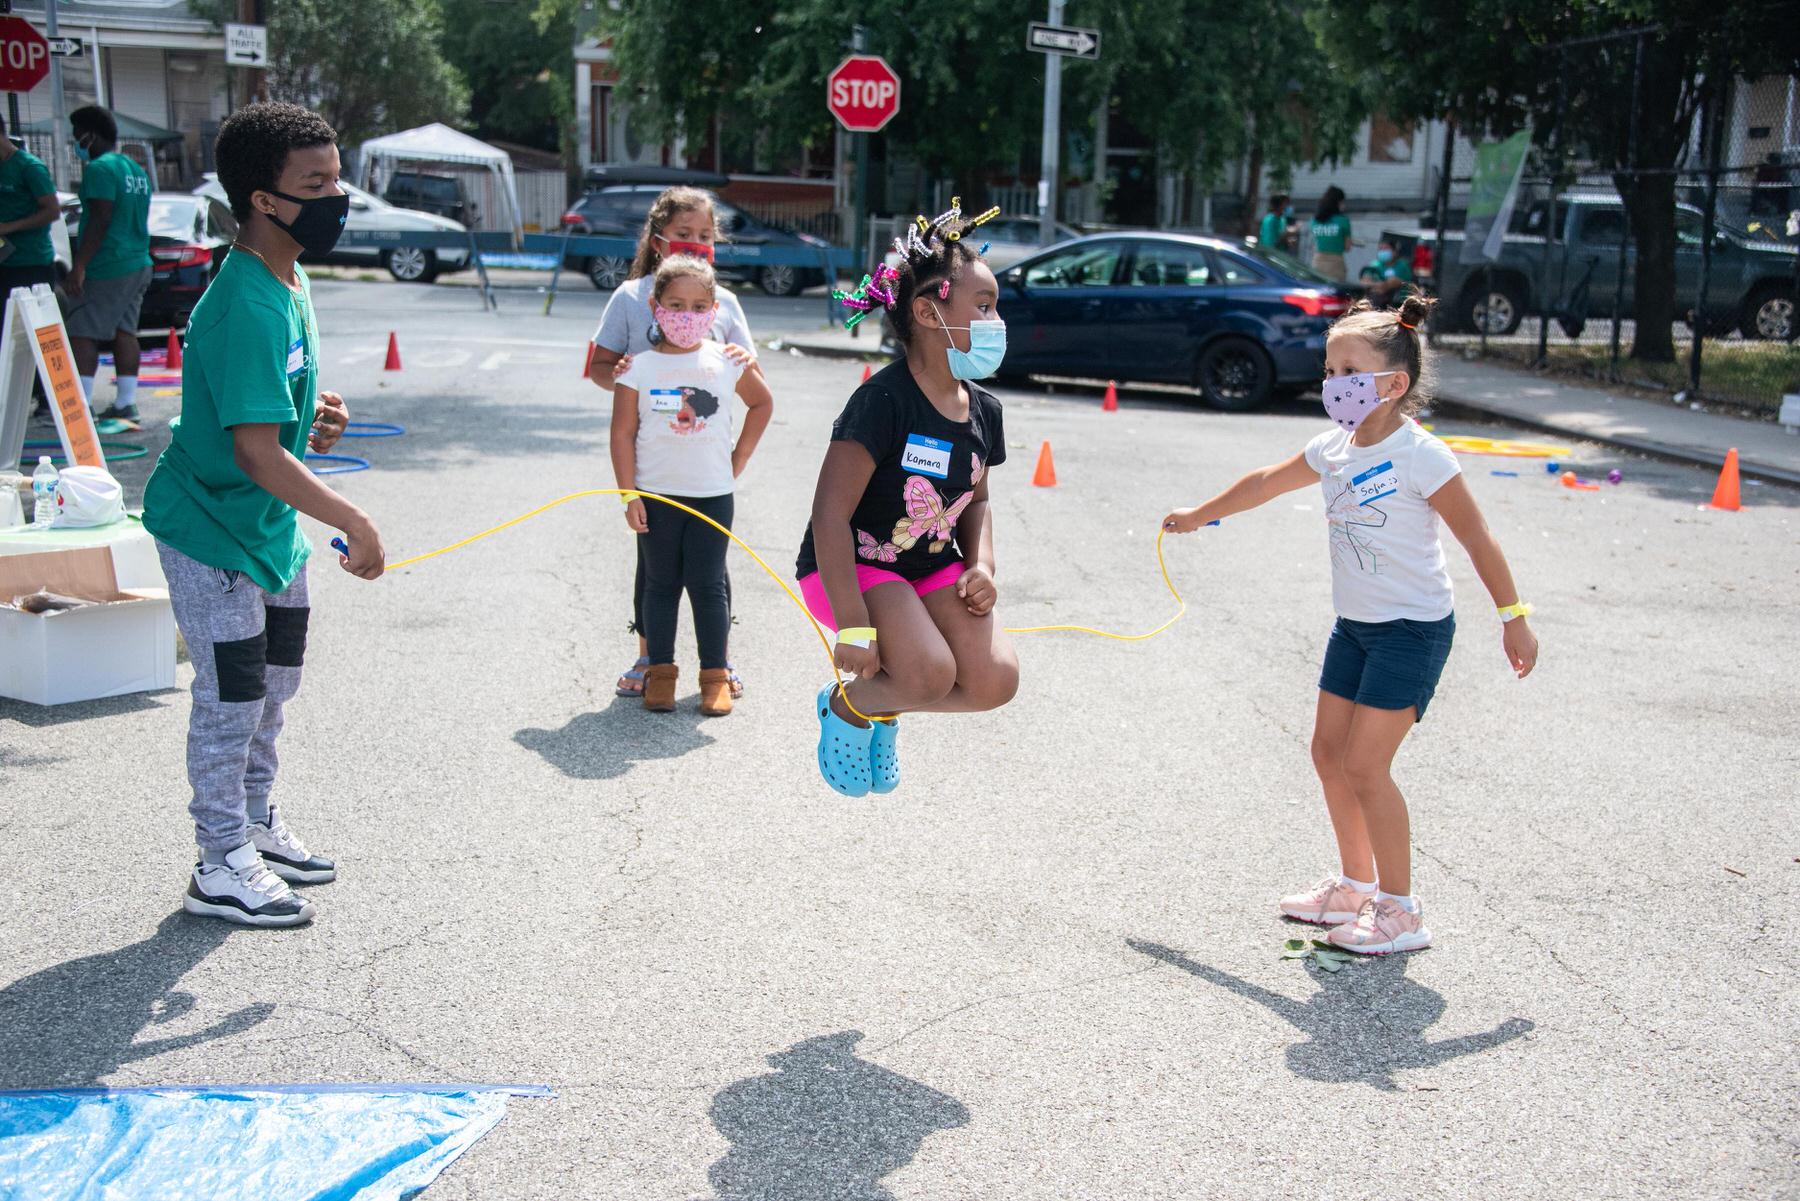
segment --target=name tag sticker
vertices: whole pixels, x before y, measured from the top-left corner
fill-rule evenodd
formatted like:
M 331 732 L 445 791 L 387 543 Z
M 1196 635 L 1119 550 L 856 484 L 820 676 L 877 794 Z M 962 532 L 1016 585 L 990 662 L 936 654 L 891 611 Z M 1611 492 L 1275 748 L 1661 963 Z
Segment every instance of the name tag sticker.
M 952 442 L 912 433 L 908 438 L 903 453 L 903 466 L 910 472 L 947 480 L 953 448 Z
M 649 394 L 651 412 L 661 414 L 672 414 L 679 413 L 683 406 L 682 392 L 678 389 L 650 389 Z
M 1351 487 L 1360 506 L 1393 494 L 1398 490 L 1398 478 L 1391 460 L 1365 470 L 1352 478 Z
M 291 377 L 299 374 L 304 370 L 306 359 L 304 339 L 297 339 L 288 350 L 286 367 L 287 375 Z

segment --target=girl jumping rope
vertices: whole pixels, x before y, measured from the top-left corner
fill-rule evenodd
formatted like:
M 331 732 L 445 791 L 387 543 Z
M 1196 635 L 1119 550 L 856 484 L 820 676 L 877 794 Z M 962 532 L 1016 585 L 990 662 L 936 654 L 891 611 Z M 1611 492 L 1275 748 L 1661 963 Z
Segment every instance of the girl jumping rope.
M 796 569 L 802 594 L 816 620 L 836 632 L 835 663 L 857 679 L 841 692 L 831 683 L 817 693 L 818 766 L 828 786 L 848 797 L 892 792 L 899 780 L 896 715 L 909 712 L 974 712 L 1006 705 L 1018 687 L 1018 660 L 993 614 L 997 594 L 988 480 L 1006 457 L 1000 402 L 976 383 L 999 368 L 1006 346 L 995 277 L 966 236 L 998 210 L 967 221 L 956 202 L 933 222 L 920 216 L 875 275 L 842 301 L 853 310 L 848 326 L 880 304 L 903 355 L 856 390 L 835 422 Z
M 750 459 L 772 416 L 772 398 L 760 375 L 746 369 L 707 336 L 717 320 L 718 292 L 712 266 L 703 260 L 679 254 L 665 259 L 655 272 L 651 290 L 652 312 L 660 333 L 652 352 L 638 355 L 615 381 L 610 452 L 619 489 L 641 489 L 677 500 L 729 529 L 733 517 L 735 480 Z M 642 705 L 650 711 L 673 712 L 678 672 L 673 656 L 681 593 L 686 590 L 693 613 L 700 656 L 700 711 L 722 717 L 734 708 L 725 651 L 731 611 L 724 565 L 729 539 L 703 520 L 672 506 L 628 497 L 625 520 L 638 535 L 647 579 L 642 604 L 648 659 Z M 733 447 L 732 392 L 749 406 L 741 434 Z
M 652 349 L 657 327 L 652 316 L 651 284 L 658 265 L 670 254 L 685 254 L 712 263 L 718 235 L 712 197 L 708 192 L 693 187 L 673 187 L 660 193 L 647 216 L 627 281 L 612 293 L 591 343 L 588 371 L 591 381 L 610 392 L 618 376 L 630 368 L 632 357 Z M 754 343 L 740 303 L 731 290 L 720 288 L 716 318 L 709 336 L 724 346 L 727 356 L 761 376 L 761 369 L 755 360 Z M 615 690 L 624 697 L 642 696 L 649 661 L 643 607 L 647 578 L 642 543 L 639 539 L 632 628 L 639 635 L 638 660 L 621 675 Z M 727 663 L 733 699 L 741 697 L 744 688 L 734 667 Z M 730 578 L 727 573 L 726 584 L 729 601 Z
M 1412 420 L 1427 398 L 1421 383 L 1426 364 L 1419 328 L 1430 314 L 1431 302 L 1413 295 L 1395 311 L 1374 311 L 1361 302 L 1331 328 L 1326 347 L 1324 406 L 1337 427 L 1315 436 L 1300 454 L 1248 474 L 1202 505 L 1169 513 L 1163 528 L 1184 534 L 1318 481 L 1326 502 L 1337 621 L 1329 636 L 1319 688 L 1312 752 L 1338 846 L 1341 872 L 1279 902 L 1280 912 L 1297 920 L 1330 926 L 1329 942 L 1350 951 L 1375 955 L 1431 946 L 1421 906 L 1412 893 L 1409 810 L 1390 773 L 1393 756 L 1430 701 L 1448 656 L 1455 627 L 1451 585 L 1436 525 L 1440 516 L 1465 549 L 1498 609 L 1502 647 L 1519 679 L 1531 673 L 1539 649 L 1500 547 L 1481 516 L 1451 450 Z

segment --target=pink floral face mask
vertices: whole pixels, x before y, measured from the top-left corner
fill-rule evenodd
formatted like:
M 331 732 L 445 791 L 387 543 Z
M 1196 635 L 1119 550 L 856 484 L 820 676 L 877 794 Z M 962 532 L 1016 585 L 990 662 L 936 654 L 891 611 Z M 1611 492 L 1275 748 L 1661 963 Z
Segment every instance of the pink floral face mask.
M 685 349 L 696 347 L 710 334 L 716 314 L 716 308 L 697 311 L 675 312 L 657 304 L 653 304 L 653 316 L 664 337 L 673 345 Z

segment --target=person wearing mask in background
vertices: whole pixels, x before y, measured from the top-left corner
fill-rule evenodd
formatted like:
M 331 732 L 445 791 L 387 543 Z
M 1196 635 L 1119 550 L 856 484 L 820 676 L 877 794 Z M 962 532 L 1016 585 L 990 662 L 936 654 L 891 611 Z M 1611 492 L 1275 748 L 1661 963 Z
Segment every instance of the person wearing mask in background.
M 60 216 L 60 207 L 52 177 L 43 161 L 14 143 L 6 134 L 4 119 L 0 117 L 0 237 L 10 249 L 0 261 L 0 298 L 8 297 L 14 288 L 55 283 L 55 262 L 49 228 Z
M 1263 217 L 1259 228 L 1258 243 L 1269 250 L 1286 251 L 1289 246 L 1288 238 L 1289 222 L 1293 212 L 1289 197 L 1286 193 L 1274 193 L 1269 198 L 1269 210 Z
M 153 276 L 147 222 L 152 185 L 143 168 L 117 150 L 117 126 L 111 113 L 97 105 L 77 109 L 69 118 L 79 156 L 85 164 L 79 190 L 82 206 L 79 240 L 64 287 L 69 302 L 65 322 L 86 399 L 92 404 L 101 342 L 112 342 L 118 392 L 115 404 L 98 416 L 137 421 L 136 397 L 141 351 L 137 335 L 141 304 Z
M 1375 307 L 1384 309 L 1394 307 L 1407 289 L 1414 283 L 1413 271 L 1407 260 L 1398 254 L 1393 242 L 1385 238 L 1379 243 L 1375 258 L 1360 271 L 1360 279 L 1367 283 L 1369 300 Z
M 1332 184 L 1324 193 L 1310 227 L 1313 244 L 1313 268 L 1334 280 L 1342 281 L 1348 278 L 1345 254 L 1349 247 L 1358 244 L 1352 239 L 1350 218 L 1341 211 L 1346 194 L 1338 187 Z

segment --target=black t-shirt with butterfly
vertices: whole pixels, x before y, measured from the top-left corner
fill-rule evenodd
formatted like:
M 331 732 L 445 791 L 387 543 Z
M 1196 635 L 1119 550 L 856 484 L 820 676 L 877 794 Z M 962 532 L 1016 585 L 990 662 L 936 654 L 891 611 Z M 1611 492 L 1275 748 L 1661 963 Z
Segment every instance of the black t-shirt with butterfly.
M 925 396 L 902 359 L 898 359 L 858 387 L 833 425 L 832 440 L 859 442 L 875 460 L 875 469 L 851 520 L 858 564 L 891 571 L 908 580 L 918 580 L 963 559 L 955 543 L 955 528 L 985 471 L 1006 461 L 1001 402 L 973 381 L 965 383 L 970 397 L 969 421 L 957 422 L 944 417 Z M 817 571 L 813 532 L 809 524 L 797 562 L 797 576 L 803 578 Z

